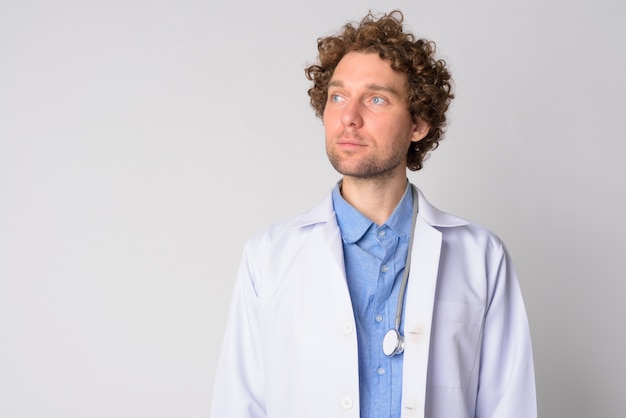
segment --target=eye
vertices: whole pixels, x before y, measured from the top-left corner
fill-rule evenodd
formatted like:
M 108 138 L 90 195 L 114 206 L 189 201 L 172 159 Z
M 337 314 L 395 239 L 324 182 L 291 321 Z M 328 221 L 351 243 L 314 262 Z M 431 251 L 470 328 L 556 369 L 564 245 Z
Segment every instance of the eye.
M 371 100 L 371 103 L 377 105 L 381 105 L 386 103 L 386 100 L 381 97 L 377 96 L 373 96 Z
M 335 103 L 337 103 L 343 101 L 343 99 L 340 95 L 336 94 L 331 94 L 329 97 L 329 101 Z

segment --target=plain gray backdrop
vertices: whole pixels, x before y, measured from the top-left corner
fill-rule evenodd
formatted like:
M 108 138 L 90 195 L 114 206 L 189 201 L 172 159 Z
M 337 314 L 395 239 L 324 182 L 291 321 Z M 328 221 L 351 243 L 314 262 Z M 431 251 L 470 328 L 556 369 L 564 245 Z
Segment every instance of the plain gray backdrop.
M 303 69 L 316 58 L 316 39 L 372 11 L 404 10 L 408 30 L 437 42 L 439 52 L 452 68 L 457 96 L 450 111 L 448 134 L 421 171 L 409 176 L 437 206 L 490 227 L 506 242 L 516 263 L 532 329 L 540 416 L 623 418 L 626 339 L 625 196 L 624 140 L 626 8 L 619 0 L 441 1 L 268 1 L 64 0 L 0 0 L 0 416 L 9 418 L 208 417 L 216 363 L 237 265 L 245 240 L 265 225 L 302 212 L 321 199 L 339 178 L 325 160 L 322 125 L 309 106 Z

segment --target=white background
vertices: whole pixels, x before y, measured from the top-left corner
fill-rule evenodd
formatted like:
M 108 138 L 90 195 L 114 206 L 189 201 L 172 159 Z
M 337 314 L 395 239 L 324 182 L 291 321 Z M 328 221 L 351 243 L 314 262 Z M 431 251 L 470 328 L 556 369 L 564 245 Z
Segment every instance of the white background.
M 323 0 L 299 3 L 282 0 L 231 2 L 144 0 L 43 1 L 0 0 L 0 416 L 9 418 L 148 417 L 208 417 L 215 367 L 235 273 L 245 239 L 267 224 L 301 212 L 322 198 L 338 178 L 325 159 L 322 127 L 309 107 L 303 68 L 316 58 L 316 38 L 335 32 L 346 21 L 359 19 L 369 10 L 404 9 L 408 29 L 437 42 L 455 77 L 457 98 L 450 111 L 448 135 L 421 172 L 409 176 L 437 206 L 488 226 L 503 238 L 514 257 L 524 293 L 533 334 L 540 416 L 623 418 L 626 339 L 625 213 L 624 122 L 626 13 L 623 1 L 402 1 Z

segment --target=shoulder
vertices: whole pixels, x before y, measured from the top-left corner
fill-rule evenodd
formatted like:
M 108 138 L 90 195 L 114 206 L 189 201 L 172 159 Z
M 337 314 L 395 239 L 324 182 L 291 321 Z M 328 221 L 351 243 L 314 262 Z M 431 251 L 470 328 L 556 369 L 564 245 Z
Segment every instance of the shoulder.
M 471 247 L 476 249 L 489 250 L 500 252 L 504 251 L 504 246 L 500 238 L 492 231 L 484 226 L 461 217 L 446 212 L 439 209 L 430 203 L 418 189 L 420 214 L 428 224 L 441 232 L 444 241 L 449 245 Z
M 508 286 L 507 283 L 517 283 L 517 278 L 511 257 L 504 243 L 496 233 L 482 225 L 439 210 L 430 205 L 424 216 L 430 217 L 430 226 L 441 233 L 441 245 L 439 271 L 439 299 L 444 300 L 457 300 L 459 295 L 464 295 L 460 300 L 467 300 L 467 295 L 477 295 L 479 299 L 475 300 L 474 304 L 487 307 L 499 288 Z
M 268 226 L 257 233 L 249 239 L 244 248 L 242 263 L 247 274 L 258 294 L 268 294 L 268 289 L 276 288 L 278 283 L 283 283 L 299 276 L 293 272 L 300 270 L 305 266 L 317 266 L 324 263 L 320 259 L 327 259 L 335 254 L 337 247 L 341 245 L 340 235 L 333 209 L 332 201 L 329 197 L 310 210 L 286 220 Z
M 297 246 L 298 241 L 306 240 L 309 235 L 317 228 L 321 226 L 327 226 L 336 227 L 336 220 L 332 202 L 332 198 L 329 192 L 320 203 L 312 208 L 298 215 L 270 225 L 259 231 L 251 237 L 246 245 L 247 251 L 255 251 L 259 256 L 261 252 L 273 250 L 279 250 L 286 245 L 291 246 Z

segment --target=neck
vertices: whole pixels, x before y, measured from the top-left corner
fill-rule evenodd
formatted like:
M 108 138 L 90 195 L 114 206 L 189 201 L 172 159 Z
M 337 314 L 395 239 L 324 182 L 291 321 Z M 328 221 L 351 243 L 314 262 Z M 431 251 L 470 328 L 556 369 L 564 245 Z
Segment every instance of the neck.
M 342 197 L 356 209 L 378 225 L 384 224 L 399 203 L 406 189 L 407 181 L 406 177 L 400 177 L 384 179 L 362 179 L 346 176 L 344 176 L 341 187 L 341 191 Z

